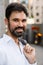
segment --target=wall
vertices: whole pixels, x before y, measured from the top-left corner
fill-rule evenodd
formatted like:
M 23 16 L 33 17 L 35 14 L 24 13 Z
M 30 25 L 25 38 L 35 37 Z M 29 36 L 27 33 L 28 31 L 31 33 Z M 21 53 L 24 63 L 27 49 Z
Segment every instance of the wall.
M 4 25 L 5 27 L 4 20 L 4 11 L 5 13 L 4 6 L 4 0 L 0 0 L 0 38 L 4 32 L 5 28 Z

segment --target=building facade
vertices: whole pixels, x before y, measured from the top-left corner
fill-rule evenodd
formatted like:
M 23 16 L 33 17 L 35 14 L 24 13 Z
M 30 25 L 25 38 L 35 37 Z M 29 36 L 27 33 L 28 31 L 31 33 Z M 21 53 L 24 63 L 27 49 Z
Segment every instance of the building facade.
M 43 22 L 43 0 L 33 0 L 32 6 L 32 10 L 33 16 L 35 20 L 35 24 L 42 24 Z

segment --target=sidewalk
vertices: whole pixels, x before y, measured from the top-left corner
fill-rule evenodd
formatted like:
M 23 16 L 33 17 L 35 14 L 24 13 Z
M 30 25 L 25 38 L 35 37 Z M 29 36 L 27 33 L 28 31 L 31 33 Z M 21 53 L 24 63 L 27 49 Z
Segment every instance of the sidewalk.
M 43 46 L 36 45 L 34 44 L 29 44 L 34 47 L 35 47 L 36 51 L 36 53 L 37 61 L 38 65 L 43 65 Z

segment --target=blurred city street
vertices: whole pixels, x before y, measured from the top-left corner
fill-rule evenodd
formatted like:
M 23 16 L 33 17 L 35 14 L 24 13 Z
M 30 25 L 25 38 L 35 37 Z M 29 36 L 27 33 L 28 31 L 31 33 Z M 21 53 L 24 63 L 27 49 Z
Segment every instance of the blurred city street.
M 42 46 L 31 44 L 31 46 L 35 47 L 36 51 L 36 56 L 38 65 L 43 65 L 43 46 Z

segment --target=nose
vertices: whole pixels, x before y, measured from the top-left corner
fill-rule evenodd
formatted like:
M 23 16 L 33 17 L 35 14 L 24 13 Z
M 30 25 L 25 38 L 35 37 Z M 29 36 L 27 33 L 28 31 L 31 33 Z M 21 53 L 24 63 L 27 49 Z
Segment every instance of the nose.
M 18 25 L 20 26 L 23 26 L 23 22 L 21 21 L 20 20 Z

